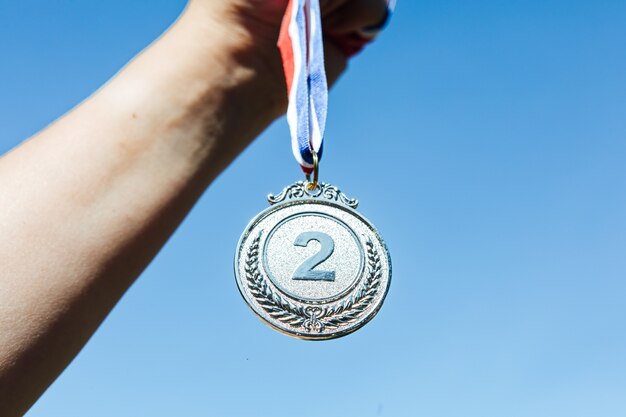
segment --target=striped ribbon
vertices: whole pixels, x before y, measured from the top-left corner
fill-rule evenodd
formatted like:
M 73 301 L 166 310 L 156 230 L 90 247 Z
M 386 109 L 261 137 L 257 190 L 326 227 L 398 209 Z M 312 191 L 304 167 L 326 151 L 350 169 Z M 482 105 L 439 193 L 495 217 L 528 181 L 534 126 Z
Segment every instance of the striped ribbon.
M 289 0 L 282 24 L 278 44 L 282 57 L 289 99 L 287 118 L 292 139 L 292 152 L 306 175 L 313 171 L 313 151 L 321 161 L 323 150 L 323 142 L 328 106 L 328 88 L 324 64 L 324 55 L 321 16 L 319 0 Z M 339 37 L 333 37 L 333 40 L 347 56 L 354 55 L 373 39 L 384 26 L 395 5 L 395 0 L 388 0 L 388 14 L 381 24 L 362 29 L 356 33 Z

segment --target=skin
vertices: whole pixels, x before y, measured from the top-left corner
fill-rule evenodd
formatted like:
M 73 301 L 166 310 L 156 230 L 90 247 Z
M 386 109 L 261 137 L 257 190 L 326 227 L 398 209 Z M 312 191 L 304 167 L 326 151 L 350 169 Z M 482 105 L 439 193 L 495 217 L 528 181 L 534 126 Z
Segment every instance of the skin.
M 77 354 L 124 293 L 146 267 L 215 177 L 257 136 L 287 108 L 285 84 L 276 41 L 287 0 L 192 0 L 176 23 L 94 95 L 41 132 L 0 158 L 0 266 L 0 416 L 22 416 Z M 379 23 L 385 12 L 384 0 L 321 0 L 325 31 L 329 38 L 344 36 L 359 28 Z M 335 80 L 345 67 L 346 59 L 332 43 L 326 45 L 328 78 Z

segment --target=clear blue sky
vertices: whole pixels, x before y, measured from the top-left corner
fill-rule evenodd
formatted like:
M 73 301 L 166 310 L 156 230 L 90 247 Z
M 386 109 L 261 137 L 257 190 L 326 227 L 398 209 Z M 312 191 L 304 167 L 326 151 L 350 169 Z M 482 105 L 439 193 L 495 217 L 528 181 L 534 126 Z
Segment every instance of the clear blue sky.
M 332 94 L 322 179 L 336 184 L 361 201 L 361 211 L 377 225 L 390 246 L 394 270 L 391 292 L 380 314 L 360 332 L 331 342 L 309 342 L 288 338 L 263 325 L 246 307 L 234 283 L 232 260 L 238 237 L 250 218 L 266 206 L 264 197 L 301 177 L 291 154 L 286 123 L 281 118 L 216 181 L 169 243 L 114 310 L 79 356 L 30 411 L 28 417 L 302 416 L 553 417 L 625 416 L 626 408 L 626 2 L 565 0 L 489 1 L 401 0 L 390 28 L 375 45 L 357 59 Z M 108 79 L 177 17 L 183 0 L 92 1 L 86 0 L 0 1 L 0 151 L 5 152 L 70 109 Z

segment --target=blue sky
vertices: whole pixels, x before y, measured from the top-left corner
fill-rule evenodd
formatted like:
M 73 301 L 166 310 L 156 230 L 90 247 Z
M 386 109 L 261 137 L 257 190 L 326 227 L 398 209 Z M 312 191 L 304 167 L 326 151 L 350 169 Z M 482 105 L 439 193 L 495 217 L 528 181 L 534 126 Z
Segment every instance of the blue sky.
M 390 247 L 394 271 L 391 290 L 381 313 L 360 332 L 332 342 L 307 342 L 289 338 L 263 325 L 246 307 L 234 282 L 232 261 L 237 239 L 250 218 L 266 206 L 265 195 L 301 178 L 291 152 L 286 121 L 279 119 L 214 183 L 163 251 L 117 306 L 79 356 L 30 411 L 27 416 L 281 416 L 576 417 L 626 415 L 626 3 L 622 1 L 426 1 L 400 0 L 392 24 L 377 43 L 358 58 L 331 94 L 326 146 L 320 176 L 361 200 L 360 211 L 377 225 Z M 0 150 L 4 153 L 76 105 L 107 80 L 176 18 L 184 1 L 0 1 Z

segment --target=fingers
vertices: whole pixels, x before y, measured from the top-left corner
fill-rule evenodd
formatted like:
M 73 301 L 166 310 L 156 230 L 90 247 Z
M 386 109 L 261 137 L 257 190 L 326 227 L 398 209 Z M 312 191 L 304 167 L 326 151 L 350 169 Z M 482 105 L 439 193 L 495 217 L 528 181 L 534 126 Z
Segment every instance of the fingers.
M 327 79 L 329 86 L 332 86 L 343 72 L 347 65 L 347 59 L 345 54 L 334 42 L 328 41 L 324 43 L 325 66 L 326 66 Z
M 322 17 L 326 18 L 325 17 L 333 13 L 333 12 L 347 3 L 352 0 L 320 0 L 320 4 L 322 13 Z
M 334 35 L 339 35 L 357 32 L 365 28 L 377 26 L 384 22 L 387 16 L 387 0 L 322 0 L 322 6 L 326 6 L 322 13 L 324 17 L 323 23 L 325 32 Z

